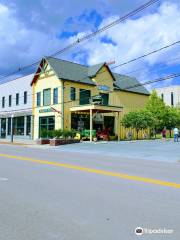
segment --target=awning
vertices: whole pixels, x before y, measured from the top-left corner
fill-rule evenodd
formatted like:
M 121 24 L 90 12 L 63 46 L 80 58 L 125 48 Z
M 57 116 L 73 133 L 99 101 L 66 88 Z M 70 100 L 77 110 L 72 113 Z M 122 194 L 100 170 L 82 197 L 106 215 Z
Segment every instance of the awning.
M 89 112 L 91 110 L 94 112 L 106 113 L 117 112 L 122 112 L 123 107 L 115 106 L 106 106 L 102 105 L 88 104 L 89 105 L 84 105 L 72 107 L 70 109 L 71 112 Z

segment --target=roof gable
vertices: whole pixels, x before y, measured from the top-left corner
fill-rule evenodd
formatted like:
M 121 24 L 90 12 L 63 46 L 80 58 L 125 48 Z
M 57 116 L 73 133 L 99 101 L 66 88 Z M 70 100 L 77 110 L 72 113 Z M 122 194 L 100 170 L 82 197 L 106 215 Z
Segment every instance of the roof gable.
M 89 77 L 93 77 L 96 76 L 96 75 L 105 64 L 106 63 L 99 63 L 101 64 L 97 64 L 92 66 L 88 68 L 88 75 Z

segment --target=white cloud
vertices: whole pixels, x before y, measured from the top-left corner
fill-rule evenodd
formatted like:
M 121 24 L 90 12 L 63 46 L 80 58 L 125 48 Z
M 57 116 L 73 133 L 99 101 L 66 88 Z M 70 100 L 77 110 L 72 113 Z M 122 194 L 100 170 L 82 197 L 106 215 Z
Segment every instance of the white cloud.
M 6 71 L 12 71 L 18 67 L 20 67 L 30 63 L 33 61 L 37 60 L 43 56 L 41 55 L 47 54 L 47 55 L 51 53 L 57 49 L 63 46 L 62 42 L 54 36 L 31 28 L 27 28 L 22 22 L 15 17 L 16 13 L 15 10 L 4 5 L 0 4 L 0 68 L 1 72 Z M 22 65 L 17 66 L 18 63 Z
M 112 60 L 116 60 L 116 64 L 124 62 L 137 57 L 144 54 L 156 49 L 160 48 L 173 42 L 180 40 L 180 31 L 178 30 L 180 25 L 180 5 L 177 3 L 168 2 L 164 2 L 159 8 L 154 11 L 150 13 L 134 19 L 128 20 L 126 22 L 122 23 L 117 26 L 110 29 L 99 36 L 92 41 L 90 41 L 83 45 L 84 50 L 88 53 L 88 64 L 95 64 L 101 62 Z M 177 46 L 150 56 L 134 63 L 118 69 L 119 72 L 128 72 L 134 69 L 145 67 L 147 69 L 144 71 L 138 72 L 134 75 L 143 80 L 147 80 L 152 79 L 158 77 L 158 73 L 151 73 L 150 70 L 151 69 L 158 64 L 172 65 L 172 61 L 170 62 L 169 60 L 177 57 L 180 48 L 179 43 Z M 108 43 L 103 43 L 101 40 L 102 36 L 110 39 L 117 44 L 115 45 Z M 103 21 L 102 26 L 112 21 L 117 18 L 117 16 L 113 16 Z

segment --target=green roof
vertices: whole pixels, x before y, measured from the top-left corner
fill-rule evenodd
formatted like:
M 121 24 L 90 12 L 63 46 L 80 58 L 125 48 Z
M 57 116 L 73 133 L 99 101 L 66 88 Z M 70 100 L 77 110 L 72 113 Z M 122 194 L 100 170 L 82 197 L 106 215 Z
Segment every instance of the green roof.
M 92 77 L 94 77 L 97 73 L 105 64 L 106 63 L 102 63 L 88 67 L 88 66 L 83 65 L 67 61 L 51 57 L 47 57 L 46 60 L 54 71 L 59 79 L 62 79 L 81 83 L 94 85 L 96 84 L 92 81 Z M 111 73 L 114 78 L 114 86 L 116 90 L 120 90 L 125 91 L 149 95 L 149 93 L 145 87 L 141 85 L 136 87 L 133 87 L 136 85 L 141 83 L 136 79 L 136 78 L 123 75 L 111 72 Z
M 118 73 L 113 73 L 114 76 L 116 80 L 114 84 L 114 86 L 115 86 L 117 90 L 121 90 L 131 92 L 138 93 L 142 94 L 149 95 L 149 93 L 148 91 L 144 86 L 140 85 L 140 83 L 136 78 L 127 76 L 126 75 L 116 74 Z
M 88 70 L 88 75 L 89 77 L 93 77 L 96 76 L 97 72 L 106 64 L 104 63 L 99 63 L 101 64 L 97 64 L 89 67 Z

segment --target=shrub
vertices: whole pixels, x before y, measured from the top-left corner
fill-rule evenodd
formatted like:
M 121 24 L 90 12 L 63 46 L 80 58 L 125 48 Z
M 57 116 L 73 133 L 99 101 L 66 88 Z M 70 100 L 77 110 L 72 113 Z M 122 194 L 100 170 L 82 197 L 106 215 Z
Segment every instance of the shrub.
M 40 137 L 45 139 L 46 138 L 48 137 L 48 131 L 46 129 L 42 129 L 40 133 Z

